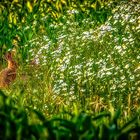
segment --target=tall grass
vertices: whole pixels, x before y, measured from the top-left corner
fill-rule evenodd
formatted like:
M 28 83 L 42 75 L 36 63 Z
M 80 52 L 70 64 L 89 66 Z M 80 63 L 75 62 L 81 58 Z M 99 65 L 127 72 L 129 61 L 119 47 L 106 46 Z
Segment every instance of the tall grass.
M 34 34 L 31 38 L 29 37 L 22 45 L 20 50 L 16 44 L 17 55 L 16 57 L 19 64 L 18 75 L 17 79 L 9 89 L 4 90 L 5 94 L 11 97 L 16 105 L 26 108 L 26 112 L 30 118 L 31 123 L 34 117 L 29 108 L 37 110 L 43 113 L 52 122 L 42 122 L 46 124 L 34 126 L 38 134 L 42 139 L 47 136 L 51 139 L 50 135 L 56 139 L 71 139 L 75 137 L 78 139 L 90 139 L 94 138 L 99 139 L 104 139 L 106 133 L 106 139 L 127 139 L 131 136 L 129 132 L 135 131 L 132 137 L 139 138 L 139 118 L 131 119 L 139 112 L 140 100 L 140 58 L 139 35 L 140 30 L 139 21 L 139 11 L 140 3 L 135 4 L 135 2 L 127 1 L 123 1 L 117 6 L 113 8 L 108 19 L 101 24 L 93 20 L 92 16 L 88 17 L 81 17 L 82 13 L 77 10 L 68 10 L 67 14 L 63 15 L 58 22 L 53 21 L 49 22 L 46 17 L 40 20 L 44 25 L 43 30 L 39 29 L 41 33 Z M 30 29 L 34 29 L 34 25 L 28 25 L 22 30 L 25 36 L 31 33 Z M 105 115 L 94 117 L 101 112 L 106 112 Z M 61 112 L 66 112 L 73 115 L 64 114 Z M 93 121 L 89 114 L 94 116 Z M 53 120 L 54 117 L 59 117 L 59 119 Z M 46 126 L 48 130 L 44 134 L 44 128 L 46 131 Z M 117 110 L 122 110 L 119 114 Z M 39 135 L 43 132 L 43 137 Z M 19 39 L 19 43 L 23 39 Z M 107 114 L 111 111 L 111 115 Z M 88 127 L 85 123 L 90 125 Z M 79 120 L 83 120 L 80 123 Z M 109 4 L 108 7 L 112 5 Z M 85 113 L 80 113 L 84 111 Z
M 79 14 L 78 11 L 74 13 L 68 13 L 68 16 L 64 16 L 62 22 L 56 23 L 52 23 L 48 26 L 47 33 L 48 35 L 44 34 L 41 36 L 37 36 L 32 40 L 30 40 L 26 46 L 30 46 L 29 55 L 28 54 L 27 64 L 29 64 L 32 59 L 36 63 L 32 65 L 20 65 L 19 75 L 20 83 L 18 82 L 14 85 L 17 90 L 23 88 L 23 97 L 25 100 L 23 104 L 30 105 L 40 110 L 44 110 L 50 114 L 54 111 L 56 114 L 61 108 L 72 111 L 75 103 L 81 110 L 86 110 L 90 112 L 94 111 L 96 112 L 106 110 L 108 110 L 110 103 L 114 108 L 118 108 L 124 110 L 124 115 L 127 119 L 128 114 L 132 115 L 136 113 L 139 106 L 139 76 L 139 64 L 140 58 L 139 53 L 140 51 L 138 43 L 139 23 L 139 15 L 138 17 L 139 6 L 132 3 L 123 2 L 119 5 L 112 10 L 112 14 L 104 24 L 97 26 L 90 18 L 86 18 L 79 24 L 79 22 L 75 21 L 75 17 Z M 20 80 L 24 77 L 26 81 Z M 10 93 L 10 95 L 14 96 L 14 94 Z

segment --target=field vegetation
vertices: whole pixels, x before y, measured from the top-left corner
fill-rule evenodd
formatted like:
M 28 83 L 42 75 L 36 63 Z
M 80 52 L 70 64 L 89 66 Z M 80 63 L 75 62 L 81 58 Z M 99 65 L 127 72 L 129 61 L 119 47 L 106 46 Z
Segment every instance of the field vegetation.
M 120 0 L 112 1 L 94 0 L 89 1 L 83 0 L 76 1 L 55 0 L 57 1 L 44 0 L 22 1 L 14 0 L 9 2 L 3 1 L 0 2 L 0 57 L 0 68 L 2 69 L 7 66 L 2 56 L 8 51 L 14 51 L 14 58 L 18 64 L 17 78 L 9 87 L 0 91 L 0 130 L 0 139 L 15 139 L 20 140 L 25 139 L 34 140 L 38 139 L 59 140 L 63 139 L 70 140 L 89 140 L 93 139 L 100 140 L 140 140 L 140 74 L 140 47 L 139 43 L 140 25 L 140 2 L 137 0 Z

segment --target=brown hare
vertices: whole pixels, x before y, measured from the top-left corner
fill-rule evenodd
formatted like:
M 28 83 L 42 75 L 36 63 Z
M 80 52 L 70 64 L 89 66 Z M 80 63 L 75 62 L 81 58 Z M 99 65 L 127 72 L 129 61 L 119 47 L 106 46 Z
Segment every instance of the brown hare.
M 8 64 L 7 68 L 3 69 L 0 73 L 0 88 L 4 88 L 7 87 L 15 80 L 16 76 L 17 64 L 13 59 L 11 52 L 8 52 L 5 56 L 5 58 Z

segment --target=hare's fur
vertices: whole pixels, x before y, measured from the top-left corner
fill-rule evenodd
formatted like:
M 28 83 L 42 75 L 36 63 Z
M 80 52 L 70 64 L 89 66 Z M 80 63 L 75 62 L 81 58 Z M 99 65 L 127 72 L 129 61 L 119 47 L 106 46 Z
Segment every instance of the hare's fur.
M 8 87 L 16 78 L 16 74 L 17 66 L 16 62 L 13 60 L 12 55 L 9 51 L 5 56 L 6 61 L 7 59 L 8 64 L 7 68 L 3 69 L 0 73 L 0 88 Z

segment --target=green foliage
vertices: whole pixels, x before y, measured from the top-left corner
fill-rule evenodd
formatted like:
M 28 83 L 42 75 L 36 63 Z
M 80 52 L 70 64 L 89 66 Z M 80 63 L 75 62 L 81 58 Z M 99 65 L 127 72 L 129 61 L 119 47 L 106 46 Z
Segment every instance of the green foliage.
M 40 124 L 30 124 L 28 120 L 27 114 L 23 109 L 23 108 L 18 106 L 18 109 L 17 107 L 13 101 L 9 98 L 7 97 L 0 91 L 0 126 L 1 131 L 0 132 L 0 139 L 12 139 L 10 140 L 15 139 L 20 140 L 25 139 L 29 140 L 34 139 L 40 139 L 38 138 L 44 139 L 42 138 L 46 136 L 44 135 L 47 135 L 47 129 L 46 132 L 44 127 Z
M 68 11 L 75 11 L 75 10 L 83 14 L 81 15 L 83 16 L 87 16 L 92 18 L 96 21 L 102 23 L 106 20 L 110 12 L 110 8 L 106 4 L 111 1 L 107 1 L 97 0 L 89 1 L 83 0 L 85 1 L 74 1 L 58 0 L 54 1 L 46 0 L 14 0 L 10 1 L 1 1 L 0 4 L 0 22 L 1 20 L 0 27 L 0 39 L 1 37 L 0 43 L 1 49 L 0 56 L 3 56 L 2 55 L 6 50 L 15 48 L 21 51 L 18 53 L 22 53 L 23 60 L 24 62 L 27 57 L 27 56 L 29 48 L 22 47 L 35 36 L 40 33 L 41 34 L 45 31 L 49 22 L 56 21 L 60 20 L 62 16 L 67 14 Z M 48 24 L 44 24 L 44 19 L 47 23 Z
M 23 106 L 17 107 L 17 105 L 10 98 L 6 96 L 0 90 L 0 130 L 1 128 L 0 134 L 0 138 L 3 139 L 15 139 L 19 140 L 26 139 L 35 140 L 37 139 L 60 140 L 64 139 L 69 140 L 77 139 L 78 140 L 90 140 L 94 139 L 99 140 L 128 140 L 132 135 L 132 138 L 136 140 L 140 138 L 140 127 L 139 118 L 137 114 L 132 120 L 130 120 L 125 124 L 121 126 L 119 125 L 119 121 L 120 111 L 116 112 L 114 116 L 113 117 L 111 113 L 102 113 L 98 115 L 95 116 L 87 114 L 83 112 L 77 115 L 67 114 L 68 118 L 62 118 L 57 116 L 56 118 L 47 119 L 39 112 L 35 110 L 29 109 L 29 113 L 33 113 L 38 117 L 33 116 L 30 121 L 30 117 L 26 114 L 28 113 L 21 107 Z M 66 115 L 64 112 L 64 116 Z
M 139 107 L 140 103 L 140 91 L 139 86 L 140 68 L 139 64 L 140 60 L 139 37 L 139 2 L 135 0 L 133 1 L 110 1 L 94 0 L 88 1 L 84 0 L 74 1 L 56 0 L 58 1 L 44 0 L 25 1 L 14 0 L 9 2 L 5 1 L 0 1 L 0 50 L 0 56 L 9 49 L 15 48 L 16 52 L 16 58 L 19 65 L 16 80 L 8 89 L 3 89 L 4 93 L 10 97 L 5 96 L 1 91 L 0 96 L 0 126 L 2 131 L 0 133 L 0 139 L 58 139 L 77 139 L 117 140 L 135 140 L 140 139 Z
M 139 96 L 139 79 L 140 75 L 139 70 L 140 55 L 140 50 L 138 42 L 139 38 L 138 34 L 139 32 L 139 22 L 138 17 L 139 5 L 135 6 L 135 3 L 131 2 L 129 3 L 123 2 L 119 5 L 112 9 L 112 14 L 104 24 L 97 26 L 94 21 L 90 18 L 85 17 L 83 21 L 78 20 L 80 16 L 80 13 L 70 13 L 70 17 L 66 16 L 63 17 L 59 23 L 53 22 L 48 25 L 47 31 L 47 35 L 45 34 L 36 37 L 28 43 L 32 46 L 29 52 L 30 57 L 27 61 L 34 59 L 41 68 L 34 74 L 34 78 L 30 78 L 37 83 L 30 82 L 34 85 L 33 89 L 29 86 L 30 90 L 26 91 L 32 96 L 32 90 L 40 91 L 40 94 L 36 93 L 38 97 L 47 97 L 42 101 L 50 107 L 48 104 L 48 85 L 50 86 L 51 92 L 51 102 L 55 107 L 56 103 L 60 107 L 62 103 L 69 108 L 73 108 L 73 102 L 79 104 L 79 109 L 84 109 L 88 108 L 93 111 L 105 110 L 109 108 L 109 104 L 112 104 L 114 108 L 120 107 L 124 112 L 125 117 L 129 114 L 134 114 L 136 113 L 140 103 Z M 44 85 L 44 88 L 40 88 L 40 85 Z

